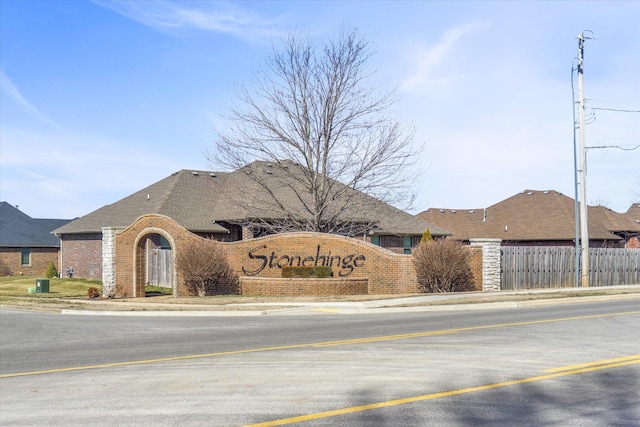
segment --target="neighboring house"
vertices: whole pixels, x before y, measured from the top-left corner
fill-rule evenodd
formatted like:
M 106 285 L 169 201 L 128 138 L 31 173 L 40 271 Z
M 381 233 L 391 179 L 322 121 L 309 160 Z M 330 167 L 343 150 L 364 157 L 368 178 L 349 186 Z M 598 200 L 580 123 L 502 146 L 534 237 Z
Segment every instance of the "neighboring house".
M 102 279 L 102 227 L 126 228 L 138 218 L 146 214 L 157 214 L 169 217 L 188 230 L 201 236 L 229 242 L 249 239 L 265 234 L 265 230 L 247 224 L 262 221 L 266 223 L 281 220 L 283 215 L 265 194 L 268 193 L 249 175 L 258 174 L 265 183 L 273 183 L 268 190 L 302 216 L 305 212 L 297 204 L 296 196 L 291 192 L 287 193 L 288 186 L 296 183 L 279 172 L 275 164 L 264 162 L 255 162 L 241 169 L 231 172 L 220 172 L 181 170 L 115 203 L 103 207 L 55 230 L 61 241 L 61 262 L 64 267 L 73 267 L 76 276 L 92 279 Z M 427 223 L 401 210 L 358 191 L 347 189 L 352 206 L 340 214 L 339 221 L 355 224 L 371 224 L 369 231 L 356 237 L 400 253 L 410 253 L 412 247 L 418 244 L 423 232 L 428 228 L 434 237 L 444 237 L 451 233 L 435 225 Z M 158 241 L 152 243 L 158 248 L 168 248 L 169 244 L 158 235 Z M 299 167 L 289 161 L 284 167 Z
M 51 260 L 59 270 L 59 261 L 58 256 L 61 240 L 50 232 L 66 224 L 71 220 L 53 219 L 35 219 L 25 214 L 15 207 L 6 202 L 0 202 L 0 275 L 31 275 L 44 276 Z
M 451 231 L 454 239 L 464 241 L 474 238 L 501 238 L 503 245 L 550 246 L 574 246 L 576 233 L 575 222 L 575 204 L 573 199 L 553 190 L 543 191 L 527 190 L 486 208 L 472 209 L 442 209 L 432 208 L 418 214 L 417 217 Z M 630 220 L 627 214 L 621 214 L 600 206 L 588 206 L 588 227 L 591 247 L 632 247 L 640 234 L 640 224 Z
M 626 216 L 632 220 L 635 224 L 640 225 L 640 203 L 633 203 L 626 212 Z M 629 241 L 628 247 L 640 248 L 640 236 L 636 234 L 636 238 Z
M 599 222 L 609 231 L 622 238 L 621 245 L 627 248 L 640 248 L 640 220 L 634 220 L 630 214 L 622 214 L 603 206 L 588 206 L 588 217 Z

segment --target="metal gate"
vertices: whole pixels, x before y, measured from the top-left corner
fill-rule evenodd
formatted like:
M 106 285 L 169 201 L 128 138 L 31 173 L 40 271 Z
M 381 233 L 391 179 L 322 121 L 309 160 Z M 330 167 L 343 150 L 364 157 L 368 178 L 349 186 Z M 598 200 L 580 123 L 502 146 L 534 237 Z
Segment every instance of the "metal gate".
M 148 284 L 154 286 L 167 287 L 172 288 L 172 264 L 171 249 L 151 249 L 148 253 L 148 260 L 147 264 L 148 268 Z

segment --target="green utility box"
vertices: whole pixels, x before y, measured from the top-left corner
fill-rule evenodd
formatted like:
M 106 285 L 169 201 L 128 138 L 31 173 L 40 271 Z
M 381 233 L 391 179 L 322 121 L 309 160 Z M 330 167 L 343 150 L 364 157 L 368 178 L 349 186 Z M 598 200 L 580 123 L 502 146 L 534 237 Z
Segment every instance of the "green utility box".
M 36 282 L 36 293 L 49 293 L 50 285 L 50 281 L 47 279 L 37 279 Z

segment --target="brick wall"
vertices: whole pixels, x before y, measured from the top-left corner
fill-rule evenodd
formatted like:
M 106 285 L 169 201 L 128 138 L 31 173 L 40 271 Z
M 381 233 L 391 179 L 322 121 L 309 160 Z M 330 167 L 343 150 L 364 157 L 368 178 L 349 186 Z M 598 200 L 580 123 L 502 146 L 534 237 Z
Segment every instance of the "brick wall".
M 61 236 L 61 258 L 59 271 L 64 274 L 65 270 L 70 267 L 75 271 L 73 277 L 94 280 L 102 280 L 102 233 L 92 233 L 90 234 L 67 234 Z
M 219 243 L 226 250 L 228 263 L 242 277 L 243 291 L 256 295 L 299 295 L 303 293 L 314 295 L 348 294 L 354 292 L 363 292 L 365 282 L 368 294 L 391 294 L 419 292 L 411 255 L 398 254 L 386 249 L 358 239 L 322 233 L 297 232 L 266 236 L 249 240 Z M 157 235 L 162 235 L 170 242 L 175 266 L 175 254 L 190 241 L 202 238 L 185 229 L 168 217 L 157 215 L 146 215 L 124 230 L 115 231 L 115 254 L 113 263 L 115 267 L 115 292 L 116 296 L 139 297 L 144 296 L 146 273 L 145 248 L 149 239 L 157 241 Z M 284 265 L 304 266 L 327 265 L 333 269 L 334 279 L 313 280 L 303 285 L 304 279 L 293 279 L 281 280 L 281 270 Z M 469 247 L 472 273 L 478 290 L 483 290 L 483 278 L 488 274 L 482 270 L 486 257 L 481 246 Z M 173 271 L 174 296 L 183 296 L 187 294 L 179 271 Z M 367 279 L 360 281 L 351 279 Z
M 365 295 L 369 293 L 368 288 L 368 278 L 324 278 L 320 279 L 314 278 L 280 278 L 258 277 L 242 277 L 240 283 L 242 294 L 250 296 L 288 296 L 311 295 L 318 296 L 341 295 Z
M 412 293 L 419 291 L 411 256 L 397 254 L 369 243 L 346 237 L 320 233 L 286 233 L 230 243 L 219 243 L 226 249 L 229 263 L 240 276 L 281 278 L 281 266 L 294 264 L 311 265 L 326 263 L 331 264 L 336 278 L 368 278 L 369 293 L 376 294 Z M 170 241 L 174 255 L 188 241 L 201 238 L 186 230 L 168 217 L 156 215 L 147 215 L 140 218 L 129 227 L 116 233 L 115 258 L 116 295 L 143 296 L 145 271 L 144 246 L 147 238 L 155 234 L 162 234 Z M 185 295 L 179 272 L 175 272 L 177 295 Z
M 21 265 L 21 257 L 22 249 L 19 247 L 4 247 L 0 249 L 0 267 L 6 271 L 1 271 L 0 274 L 8 273 L 11 275 L 19 275 L 45 277 L 46 271 L 51 260 L 59 271 L 58 262 L 58 248 L 30 248 L 31 256 L 31 261 L 29 265 Z
M 376 294 L 413 293 L 418 291 L 416 276 L 410 255 L 397 254 L 372 244 L 351 238 L 322 233 L 304 233 L 300 232 L 268 236 L 246 241 L 223 244 L 228 254 L 228 261 L 234 269 L 244 276 L 281 277 L 281 267 L 287 265 L 327 265 L 331 266 L 335 277 L 369 278 L 369 293 Z
M 188 241 L 201 238 L 185 229 L 169 218 L 164 216 L 156 215 L 146 215 L 141 217 L 130 226 L 123 230 L 117 231 L 115 237 L 115 292 L 116 296 L 143 297 L 146 277 L 146 255 L 145 248 L 149 239 L 155 239 L 155 235 L 163 235 L 170 243 L 174 260 L 176 251 Z M 178 273 L 174 271 L 173 285 L 178 289 L 174 292 L 174 296 L 183 296 L 187 294 Z
M 626 243 L 625 247 L 628 249 L 640 249 L 640 238 L 639 236 L 635 236 L 630 238 L 629 239 Z
M 467 246 L 468 250 L 470 251 L 470 255 L 469 260 L 473 278 L 475 290 L 479 291 L 483 291 L 483 259 L 482 248 L 477 246 Z

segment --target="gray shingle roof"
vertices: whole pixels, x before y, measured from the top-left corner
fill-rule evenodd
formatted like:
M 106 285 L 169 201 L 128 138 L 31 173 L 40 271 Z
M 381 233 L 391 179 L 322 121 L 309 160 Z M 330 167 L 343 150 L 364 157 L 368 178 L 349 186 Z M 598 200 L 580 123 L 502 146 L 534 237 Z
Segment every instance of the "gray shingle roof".
M 56 230 L 56 234 L 100 233 L 104 226 L 127 227 L 143 214 L 159 214 L 168 216 L 190 231 L 209 232 L 228 232 L 219 222 L 233 222 L 248 218 L 278 218 L 282 217 L 265 191 L 249 174 L 259 172 L 279 199 L 295 210 L 300 215 L 305 215 L 302 205 L 288 186 L 296 186 L 290 178 L 278 173 L 278 168 L 272 168 L 269 163 L 255 162 L 234 172 L 217 172 L 182 170 L 119 201 L 103 207 Z M 445 230 L 358 191 L 347 189 L 354 200 L 354 208 L 345 210 L 343 217 L 351 221 L 375 221 L 377 234 L 421 235 L 428 227 L 435 236 L 451 234 Z M 296 167 L 292 162 L 286 166 Z M 342 184 L 336 183 L 338 187 L 343 188 Z
M 220 180 L 224 180 L 224 173 L 219 179 L 211 176 L 209 172 L 185 170 L 181 170 L 112 204 L 108 205 L 75 220 L 55 230 L 55 234 L 69 234 L 100 233 L 103 227 L 127 227 L 142 215 L 151 214 L 167 215 L 189 230 L 224 233 L 229 231 L 213 221 L 212 211 L 219 198 L 214 196 Z
M 545 191 L 526 190 L 485 209 L 456 209 L 458 210 L 432 208 L 418 214 L 418 217 L 446 228 L 452 232 L 455 239 L 466 240 L 473 238 L 499 238 L 510 241 L 538 241 L 571 240 L 575 239 L 575 216 L 573 199 L 553 190 Z M 590 239 L 616 241 L 622 239 L 610 231 L 619 231 L 614 228 L 606 229 L 599 211 L 595 211 L 589 206 L 588 218 L 589 234 Z M 613 226 L 613 221 L 608 224 Z
M 60 227 L 70 222 L 72 220 L 60 219 L 35 219 L 25 214 L 15 207 L 6 202 L 0 202 L 0 247 L 60 247 L 60 242 L 59 238 L 52 234 L 52 230 Z

